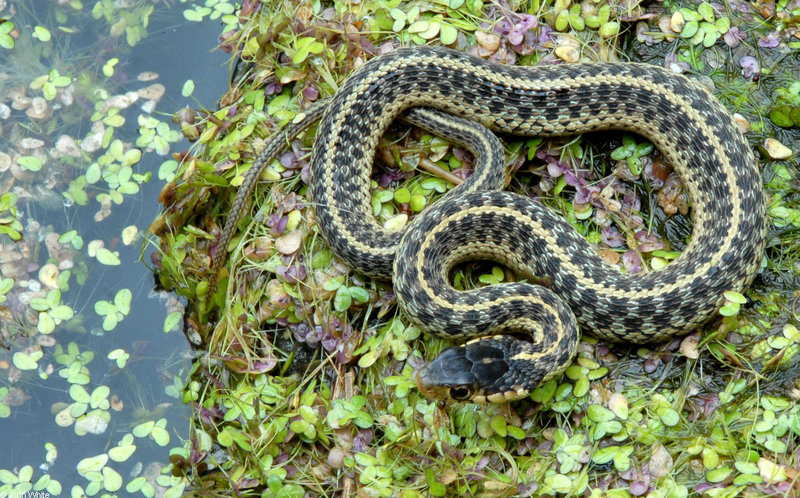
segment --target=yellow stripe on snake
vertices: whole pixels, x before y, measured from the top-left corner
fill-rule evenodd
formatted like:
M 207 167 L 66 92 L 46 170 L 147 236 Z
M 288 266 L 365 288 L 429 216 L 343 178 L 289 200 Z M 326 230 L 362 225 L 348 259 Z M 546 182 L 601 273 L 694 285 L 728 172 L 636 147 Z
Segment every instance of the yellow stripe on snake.
M 722 303 L 724 291 L 743 291 L 753 279 L 763 256 L 765 232 L 765 199 L 755 159 L 728 112 L 704 89 L 687 78 L 651 65 L 602 63 L 533 67 L 499 65 L 444 48 L 403 48 L 370 60 L 346 80 L 331 100 L 308 111 L 307 122 L 299 122 L 271 143 L 280 145 L 322 114 L 312 153 L 311 190 L 319 230 L 338 257 L 360 273 L 393 281 L 398 302 L 408 318 L 433 333 L 451 339 L 470 339 L 466 344 L 447 350 L 417 373 L 417 384 L 426 396 L 493 403 L 527 396 L 537 384 L 563 370 L 573 356 L 578 340 L 577 322 L 591 334 L 608 340 L 641 343 L 657 341 L 694 330 L 713 316 Z M 680 175 L 691 201 L 693 226 L 691 240 L 681 255 L 661 270 L 631 276 L 601 261 L 596 250 L 565 221 L 531 198 L 501 191 L 504 176 L 497 157 L 497 140 L 482 127 L 505 134 L 531 136 L 570 135 L 604 129 L 627 130 L 648 137 Z M 459 186 L 415 218 L 404 232 L 387 232 L 374 220 L 370 203 L 370 179 L 377 143 L 391 122 L 409 108 L 435 108 L 458 119 L 433 111 L 412 111 L 422 125 L 468 145 L 479 157 L 486 156 L 468 184 Z M 466 260 L 495 260 L 529 280 L 545 277 L 553 283 L 545 287 L 522 282 L 496 285 L 459 292 L 450 283 L 452 267 Z M 224 248 L 232 236 L 241 211 L 267 161 L 268 150 L 247 174 L 221 237 Z M 220 266 L 219 259 L 212 269 L 212 280 Z

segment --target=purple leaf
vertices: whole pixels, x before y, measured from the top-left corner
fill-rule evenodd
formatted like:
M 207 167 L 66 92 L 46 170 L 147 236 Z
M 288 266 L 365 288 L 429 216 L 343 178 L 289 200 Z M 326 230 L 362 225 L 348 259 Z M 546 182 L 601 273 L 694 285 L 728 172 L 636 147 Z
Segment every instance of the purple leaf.
M 745 34 L 737 27 L 735 26 L 730 28 L 728 32 L 724 34 L 723 39 L 727 45 L 731 48 L 736 48 L 745 37 Z
M 775 48 L 780 42 L 780 36 L 776 33 L 771 33 L 766 36 L 759 39 L 757 43 L 759 47 L 766 48 Z
M 296 283 L 305 279 L 307 275 L 307 271 L 303 265 L 296 264 L 291 266 L 277 265 L 274 272 L 282 279 L 288 283 Z
M 319 91 L 316 86 L 312 84 L 305 88 L 303 92 L 304 97 L 310 101 L 316 101 L 319 96 Z
M 550 175 L 555 178 L 559 177 L 563 174 L 566 168 L 561 166 L 563 165 L 556 162 L 548 162 L 547 166 L 547 170 Z
M 750 78 L 756 74 L 760 72 L 760 67 L 758 61 L 754 57 L 750 56 L 744 56 L 739 59 L 739 64 L 743 69 L 742 75 L 746 78 Z
M 616 228 L 612 227 L 605 227 L 601 229 L 601 238 L 603 242 L 607 245 L 612 248 L 620 247 L 624 244 L 625 240 Z
M 642 269 L 642 262 L 641 258 L 637 252 L 630 250 L 624 253 L 622 257 L 623 265 L 628 272 L 629 273 L 634 274 L 640 272 Z
M 272 81 L 266 85 L 264 90 L 265 96 L 268 96 L 279 93 L 281 92 L 283 87 L 280 83 L 276 81 Z
M 286 168 L 294 168 L 297 163 L 297 155 L 293 152 L 286 152 L 280 156 L 279 162 Z
M 645 230 L 640 230 L 635 233 L 635 237 L 639 244 L 638 251 L 645 252 L 650 252 L 664 248 L 664 243 L 659 240 L 655 235 Z
M 537 42 L 538 45 L 542 45 L 551 42 L 555 40 L 555 36 L 551 34 L 555 31 L 550 26 L 546 25 L 541 25 Z
M 274 235 L 279 235 L 283 233 L 286 229 L 288 222 L 288 216 L 284 215 L 279 217 L 274 223 L 275 224 L 270 224 L 270 221 L 277 215 L 273 215 L 267 223 L 267 225 L 271 227 Z

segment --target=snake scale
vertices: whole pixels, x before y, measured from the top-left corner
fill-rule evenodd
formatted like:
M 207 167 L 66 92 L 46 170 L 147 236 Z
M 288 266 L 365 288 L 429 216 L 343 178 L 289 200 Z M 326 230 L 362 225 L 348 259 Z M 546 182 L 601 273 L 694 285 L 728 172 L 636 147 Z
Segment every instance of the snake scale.
M 653 342 L 692 331 L 712 317 L 724 301 L 723 292 L 744 290 L 756 275 L 765 249 L 765 199 L 755 159 L 728 112 L 704 88 L 685 77 L 652 65 L 606 63 L 527 67 L 500 65 L 443 47 L 402 48 L 369 60 L 345 81 L 330 101 L 316 107 L 272 143 L 281 144 L 322 115 L 313 146 L 310 185 L 319 230 L 335 253 L 357 272 L 383 279 L 392 279 L 397 300 L 410 319 L 431 332 L 452 339 L 470 339 L 464 344 L 447 350 L 417 373 L 417 384 L 427 396 L 479 402 L 495 402 L 525 397 L 537 384 L 563 370 L 573 356 L 578 338 L 578 323 L 591 334 L 611 341 Z M 494 146 L 482 127 L 505 134 L 531 136 L 564 136 L 599 130 L 628 130 L 651 140 L 681 177 L 691 202 L 693 226 L 691 240 L 680 256 L 661 270 L 631 276 L 603 262 L 595 250 L 567 222 L 532 199 L 500 190 L 496 160 L 481 148 Z M 436 119 L 451 123 L 442 134 L 470 144 L 477 154 L 490 157 L 469 186 L 458 187 L 413 219 L 405 231 L 389 232 L 377 223 L 370 209 L 370 179 L 377 143 L 391 122 L 407 110 L 424 106 L 458 117 L 448 119 L 435 111 L 419 116 L 436 132 Z M 524 282 L 500 284 L 467 291 L 455 291 L 449 278 L 454 266 L 466 260 L 494 260 L 529 280 L 544 276 L 553 283 L 545 287 Z M 265 151 L 244 180 L 221 238 L 224 248 L 231 238 L 242 209 L 268 159 Z M 220 266 L 215 260 L 212 280 Z

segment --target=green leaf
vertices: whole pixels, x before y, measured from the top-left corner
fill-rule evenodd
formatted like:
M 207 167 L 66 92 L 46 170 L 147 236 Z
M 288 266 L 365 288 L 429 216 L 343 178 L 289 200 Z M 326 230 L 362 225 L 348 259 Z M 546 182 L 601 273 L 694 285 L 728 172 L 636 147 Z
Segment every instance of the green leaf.
M 636 145 L 634 149 L 633 155 L 640 157 L 648 154 L 652 152 L 654 148 L 653 144 L 649 142 L 643 142 Z
M 38 317 L 37 330 L 41 333 L 46 335 L 51 334 L 55 330 L 56 324 L 54 319 L 50 314 L 45 312 L 41 312 Z
M 107 399 L 110 393 L 110 387 L 102 385 L 94 389 L 91 395 L 90 400 L 90 406 L 94 409 L 98 408 L 104 410 L 108 408 L 108 401 Z
M 37 157 L 33 156 L 20 156 L 17 160 L 18 165 L 24 170 L 36 172 L 40 171 L 43 165 L 43 161 Z
M 98 315 L 103 316 L 111 314 L 115 314 L 117 310 L 115 306 L 109 302 L 104 300 L 100 300 L 95 303 L 94 308 L 95 311 Z
M 155 426 L 155 421 L 148 421 L 142 423 L 138 425 L 133 428 L 132 433 L 135 437 L 143 438 L 149 436 Z
M 743 474 L 735 477 L 732 483 L 736 486 L 745 486 L 751 484 L 759 484 L 763 482 L 763 478 L 759 475 L 749 474 Z
M 125 119 L 122 115 L 118 114 L 113 114 L 115 115 L 110 115 L 103 119 L 103 122 L 107 125 L 111 127 L 120 127 L 125 123 Z
M 704 47 L 708 48 L 714 45 L 720 37 L 720 33 L 716 32 L 705 32 L 702 43 Z
M 349 287 L 349 291 L 352 297 L 357 303 L 361 304 L 366 303 L 369 299 L 370 295 L 368 291 L 361 287 L 353 286 Z
M 322 288 L 327 291 L 331 291 L 336 290 L 342 286 L 344 282 L 346 275 L 340 275 L 340 276 L 329 279 L 323 283 Z
M 183 13 L 185 19 L 192 22 L 201 22 L 203 19 L 203 15 L 197 10 L 191 9 L 187 9 L 183 11 Z
M 194 84 L 193 80 L 189 79 L 187 80 L 186 80 L 182 88 L 182 89 L 181 93 L 183 97 L 187 97 L 191 96 L 195 88 L 195 84 Z
M 298 434 L 304 433 L 309 427 L 309 423 L 303 420 L 296 420 L 292 422 L 291 421 L 289 429 Z
M 19 478 L 16 475 L 9 471 L 4 469 L 0 469 L 0 483 L 7 484 L 15 484 L 19 482 Z
M 102 326 L 105 331 L 110 331 L 114 329 L 118 323 L 118 319 L 115 313 L 111 314 L 105 316 Z
M 121 475 L 114 470 L 110 467 L 107 466 L 102 468 L 103 481 L 103 485 L 106 490 L 112 493 L 118 491 L 122 487 L 123 481 Z
M 59 87 L 63 87 L 61 88 L 68 86 L 72 83 L 72 79 L 68 76 L 57 76 L 56 78 L 52 79 L 52 82 L 54 86 Z
M 32 477 L 33 473 L 33 468 L 29 465 L 25 465 L 19 470 L 18 475 L 20 481 L 23 482 L 29 483 Z
M 33 36 L 42 42 L 46 42 L 50 41 L 51 37 L 50 31 L 46 27 L 36 25 L 34 29 Z
M 165 333 L 175 330 L 177 330 L 183 316 L 183 313 L 179 311 L 175 311 L 170 313 L 165 317 L 163 329 Z
M 114 266 L 120 265 L 121 263 L 117 251 L 113 252 L 105 248 L 99 248 L 97 251 L 96 257 L 99 262 L 105 265 Z
M 440 33 L 439 35 L 441 43 L 444 45 L 451 45 L 456 42 L 458 33 L 457 29 L 447 24 L 441 24 Z
M 640 175 L 642 171 L 642 163 L 638 156 L 632 156 L 627 158 L 626 157 L 626 161 L 632 174 L 636 176 Z
M 680 420 L 680 416 L 677 411 L 670 407 L 665 407 L 657 411 L 659 417 L 665 426 L 672 427 L 678 424 Z
M 124 368 L 130 356 L 124 349 L 115 349 L 108 354 L 107 357 L 110 360 L 115 360 L 118 368 Z
M 546 477 L 544 481 L 545 483 L 558 493 L 569 493 L 572 489 L 572 482 L 569 477 L 561 474 L 553 474 Z
M 124 183 L 117 188 L 117 191 L 123 194 L 128 195 L 132 195 L 137 194 L 140 190 L 139 185 L 134 182 L 130 181 Z
M 115 57 L 108 60 L 103 66 L 102 71 L 105 76 L 109 79 L 114 73 L 114 67 L 119 61 L 119 59 Z
M 631 468 L 631 463 L 629 453 L 621 451 L 615 454 L 613 459 L 614 467 L 620 472 L 624 472 Z
M 338 288 L 338 289 L 334 298 L 334 308 L 338 311 L 343 312 L 350 308 L 352 301 L 352 297 L 348 287 L 342 286 Z
M 740 304 L 744 304 L 747 302 L 747 298 L 739 292 L 727 291 L 723 293 L 725 299 L 731 302 Z
M 490 420 L 489 424 L 493 431 L 499 436 L 504 437 L 507 435 L 507 425 L 505 419 L 500 415 L 496 415 Z
M 604 23 L 599 27 L 598 32 L 601 36 L 605 38 L 609 38 L 614 36 L 618 34 L 620 30 L 620 23 L 615 21 L 610 21 Z
M 49 474 L 43 474 L 33 485 L 33 491 L 40 491 L 45 489 L 51 484 L 52 480 Z
M 9 35 L 4 33 L 0 33 L 0 47 L 7 49 L 13 49 L 15 45 L 15 39 Z M 2 24 L 9 24 L 8 20 L 7 22 Z M 13 26 L 13 23 L 10 24 Z
M 708 22 L 714 22 L 714 12 L 712 6 L 707 2 L 702 2 L 697 8 L 697 12 L 701 15 L 704 20 Z
M 740 307 L 738 303 L 733 302 L 729 302 L 721 307 L 719 313 L 723 316 L 734 316 L 738 314 Z
M 160 165 L 158 173 L 158 178 L 165 181 L 171 181 L 175 176 L 175 174 L 178 168 L 178 164 L 177 161 L 171 159 L 166 161 L 165 161 Z
M 70 306 L 64 305 L 59 305 L 48 312 L 50 316 L 51 316 L 55 319 L 64 321 L 69 320 L 74 317 L 74 310 Z
M 693 20 L 685 23 L 685 24 L 680 34 L 681 38 L 692 38 L 698 31 L 699 27 L 699 23 Z
M 297 40 L 296 45 L 296 51 L 292 59 L 294 64 L 300 64 L 311 54 L 319 54 L 324 50 L 324 46 L 321 42 L 316 41 L 314 37 L 302 37 Z
M 0 234 L 4 234 L 8 236 L 11 240 L 16 241 L 20 240 L 22 236 L 20 232 L 8 226 L 4 225 L 0 225 Z
M 29 306 L 33 309 L 37 311 L 47 311 L 51 308 L 46 299 L 37 297 L 30 300 Z
M 410 202 L 411 198 L 411 194 L 408 188 L 403 187 L 396 190 L 393 194 L 395 201 L 402 204 Z
M 92 480 L 93 475 L 90 473 L 87 477 L 90 481 L 85 490 L 85 494 L 89 496 L 93 496 L 98 494 L 102 489 L 102 474 L 98 472 L 94 473 L 100 477 L 96 477 L 95 480 Z
M 600 405 L 596 404 L 591 404 L 587 409 L 587 414 L 591 420 L 598 423 L 601 422 L 605 422 L 613 420 L 615 417 L 614 413 L 610 410 Z
M 71 384 L 69 392 L 70 398 L 77 402 L 82 403 L 88 404 L 91 400 L 91 396 L 85 388 L 79 385 Z
M 629 157 L 633 154 L 635 147 L 635 143 L 631 144 L 626 144 L 613 150 L 611 154 L 611 159 L 618 161 Z
M 619 446 L 606 446 L 605 448 L 601 448 L 593 453 L 592 457 L 592 461 L 599 465 L 604 465 L 614 459 L 614 455 L 616 455 L 619 450 Z
M 507 426 L 506 428 L 508 435 L 518 440 L 524 440 L 527 436 L 526 432 L 522 429 L 518 427 L 514 426 Z
M 796 125 L 795 124 L 789 115 L 790 107 L 788 106 L 780 106 L 770 110 L 769 117 L 772 122 L 777 126 L 784 128 L 790 128 Z
M 440 482 L 436 480 L 434 472 L 431 468 L 426 468 L 426 480 L 429 486 L 428 491 L 431 496 L 445 496 L 447 491 L 446 487 Z
M 12 289 L 14 284 L 14 280 L 12 278 L 8 277 L 6 278 L 0 278 L 0 295 L 2 295 L 6 294 Z
M 135 148 L 133 148 L 126 151 L 123 155 L 121 162 L 122 167 L 129 167 L 134 165 L 138 163 L 141 159 L 142 155 L 142 150 Z
M 108 457 L 105 453 L 95 456 L 86 458 L 80 461 L 77 465 L 77 470 L 80 475 L 85 476 L 90 472 L 100 472 L 105 465 L 108 461 Z
M 11 21 L 5 21 L 0 24 L 0 47 L 8 49 L 13 49 L 15 45 L 15 41 L 13 37 L 8 34 L 15 29 L 15 24 Z
M 136 450 L 136 446 L 132 444 L 125 446 L 119 446 L 111 448 L 108 452 L 109 457 L 114 461 L 119 462 L 123 462 L 129 459 L 133 454 Z
M 49 308 L 54 308 L 60 305 L 61 299 L 61 293 L 59 289 L 54 289 L 49 291 L 46 297 L 46 300 L 48 304 Z
M 129 493 L 135 493 L 143 489 L 146 485 L 150 485 L 148 484 L 145 476 L 141 476 L 132 480 L 127 484 L 125 489 Z
M 119 312 L 126 316 L 130 311 L 130 306 L 132 297 L 132 293 L 129 289 L 125 288 L 117 292 L 114 299 L 114 304 Z
M 731 474 L 733 470 L 726 466 L 720 468 L 712 470 L 706 473 L 706 479 L 711 483 L 716 483 L 724 481 Z
M 30 353 L 20 352 L 15 352 L 12 358 L 13 364 L 20 370 L 35 370 L 38 366 L 37 362 L 43 357 L 43 352 L 39 350 L 40 351 L 34 351 Z

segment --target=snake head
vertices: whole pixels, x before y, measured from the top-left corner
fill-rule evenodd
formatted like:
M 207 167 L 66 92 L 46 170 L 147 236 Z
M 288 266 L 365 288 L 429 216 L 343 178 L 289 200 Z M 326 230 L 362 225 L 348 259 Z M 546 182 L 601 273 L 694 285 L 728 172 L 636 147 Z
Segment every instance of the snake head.
M 507 358 L 511 350 L 508 343 L 515 340 L 507 336 L 493 336 L 474 340 L 462 346 L 446 349 L 435 359 L 417 372 L 415 379 L 418 389 L 426 396 L 433 399 L 463 401 L 479 403 L 508 401 L 521 398 L 527 395 L 529 391 L 521 382 L 515 382 L 515 375 L 512 366 L 513 361 Z M 528 379 L 537 383 L 539 379 Z

